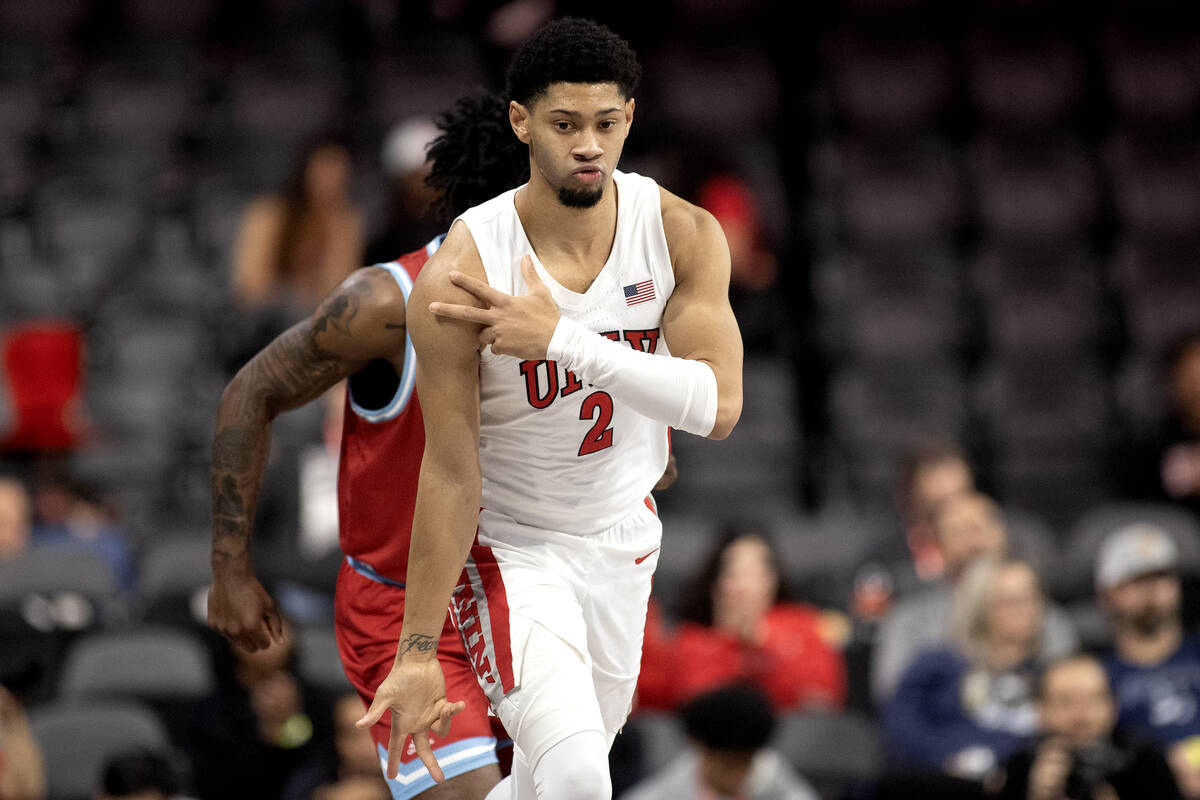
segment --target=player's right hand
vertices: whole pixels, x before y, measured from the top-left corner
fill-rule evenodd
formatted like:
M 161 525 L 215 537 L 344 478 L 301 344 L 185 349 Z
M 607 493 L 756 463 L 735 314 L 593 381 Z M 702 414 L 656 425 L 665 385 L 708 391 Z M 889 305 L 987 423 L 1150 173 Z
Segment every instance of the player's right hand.
M 214 581 L 208 596 L 208 625 L 234 644 L 250 652 L 268 648 L 272 642 L 282 643 L 284 639 L 282 618 L 276 604 L 255 576 L 249 572 L 232 575 L 214 574 Z
M 449 733 L 451 719 L 465 708 L 465 702 L 448 702 L 445 696 L 445 682 L 441 666 L 436 658 L 399 659 L 379 687 L 368 711 L 355 725 L 361 728 L 368 728 L 377 723 L 387 710 L 392 712 L 388 753 L 387 774 L 391 780 L 397 777 L 405 740 L 410 734 L 417 754 L 436 783 L 441 783 L 446 779 L 433 754 L 429 739 L 429 732 L 442 738 Z

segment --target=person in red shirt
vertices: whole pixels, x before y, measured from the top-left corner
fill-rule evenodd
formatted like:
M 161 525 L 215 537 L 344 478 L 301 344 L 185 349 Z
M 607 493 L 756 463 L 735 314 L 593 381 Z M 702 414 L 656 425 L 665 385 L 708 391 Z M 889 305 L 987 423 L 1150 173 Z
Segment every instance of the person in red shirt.
M 673 710 L 704 691 L 741 680 L 753 683 L 766 693 L 776 710 L 841 707 L 845 701 L 847 684 L 845 664 L 836 640 L 836 624 L 827 613 L 810 605 L 786 601 L 776 556 L 767 536 L 754 530 L 733 529 L 724 537 L 695 582 L 688 602 L 683 603 L 684 618 L 674 632 L 667 632 L 656 613 L 648 621 L 638 701 L 642 707 Z

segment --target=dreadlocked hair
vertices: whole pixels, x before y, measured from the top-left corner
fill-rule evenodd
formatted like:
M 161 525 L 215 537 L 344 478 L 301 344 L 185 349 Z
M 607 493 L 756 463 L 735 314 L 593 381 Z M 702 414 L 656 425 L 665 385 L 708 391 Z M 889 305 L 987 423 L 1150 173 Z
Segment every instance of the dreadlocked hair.
M 508 116 L 508 102 L 486 90 L 458 98 L 452 109 L 442 112 L 434 120 L 441 133 L 426 150 L 430 168 L 425 182 L 437 192 L 438 198 L 433 205 L 433 211 L 447 224 L 468 209 L 529 180 L 528 152 L 512 130 Z
M 506 70 L 506 97 L 526 106 L 537 100 L 551 84 L 559 82 L 592 84 L 615 83 L 625 100 L 633 95 L 641 76 L 641 67 L 629 43 L 607 27 L 591 20 L 574 17 L 564 17 L 545 24 L 513 56 Z

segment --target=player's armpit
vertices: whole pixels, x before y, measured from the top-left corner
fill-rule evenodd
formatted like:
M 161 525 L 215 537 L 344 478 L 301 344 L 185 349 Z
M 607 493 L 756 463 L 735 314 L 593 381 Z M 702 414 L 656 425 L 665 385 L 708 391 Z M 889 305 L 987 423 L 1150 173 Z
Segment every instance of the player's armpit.
M 673 355 L 705 363 L 712 369 L 717 385 L 717 418 L 708 438 L 721 439 L 727 437 L 740 417 L 742 405 L 742 374 L 743 348 L 739 329 L 729 301 L 730 254 L 724 234 L 715 218 L 705 211 L 663 190 L 662 194 L 664 227 L 676 277 L 676 285 L 664 311 L 663 330 Z

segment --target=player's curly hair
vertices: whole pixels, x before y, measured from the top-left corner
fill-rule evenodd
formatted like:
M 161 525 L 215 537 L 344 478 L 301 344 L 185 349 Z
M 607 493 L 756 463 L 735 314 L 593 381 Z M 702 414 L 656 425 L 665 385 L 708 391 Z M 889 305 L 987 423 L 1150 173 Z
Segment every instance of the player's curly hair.
M 508 119 L 508 102 L 492 93 L 482 90 L 459 98 L 452 108 L 436 116 L 435 123 L 441 133 L 429 146 L 426 157 L 431 166 L 425 182 L 438 193 L 432 211 L 447 224 L 468 209 L 529 180 L 528 150 L 515 136 Z
M 550 84 L 558 82 L 583 83 L 615 83 L 624 98 L 632 97 L 641 76 L 641 68 L 630 44 L 607 27 L 591 20 L 574 17 L 564 17 L 545 24 L 514 54 L 507 68 L 505 96 L 527 106 L 542 95 Z

